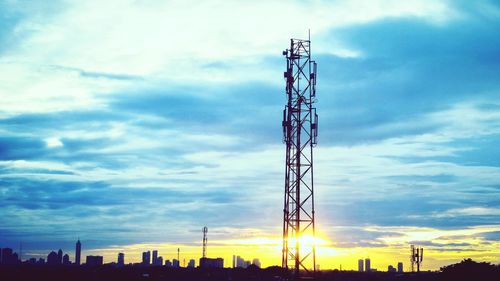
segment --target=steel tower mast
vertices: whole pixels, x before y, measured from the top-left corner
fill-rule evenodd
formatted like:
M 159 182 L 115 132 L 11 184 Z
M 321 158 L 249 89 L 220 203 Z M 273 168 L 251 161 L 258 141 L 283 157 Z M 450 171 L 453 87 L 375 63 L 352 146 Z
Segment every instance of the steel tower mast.
M 315 219 L 313 177 L 313 148 L 317 142 L 318 117 L 314 105 L 316 101 L 316 62 L 311 60 L 310 38 L 307 40 L 291 39 L 290 48 L 282 52 L 287 61 L 287 67 L 284 76 L 286 83 L 286 93 L 288 100 L 283 113 L 283 141 L 286 145 L 284 206 L 282 268 L 293 269 L 294 276 L 298 277 L 301 270 L 308 272 L 316 270 Z
M 202 230 L 203 232 L 203 250 L 202 257 L 205 258 L 206 258 L 207 244 L 207 235 L 208 229 L 205 225 L 205 228 L 204 226 Z

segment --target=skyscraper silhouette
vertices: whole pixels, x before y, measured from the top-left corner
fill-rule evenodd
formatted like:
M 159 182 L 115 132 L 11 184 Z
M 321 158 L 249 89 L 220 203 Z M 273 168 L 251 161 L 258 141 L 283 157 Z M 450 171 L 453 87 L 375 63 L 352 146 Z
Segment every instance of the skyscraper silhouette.
M 149 265 L 151 264 L 150 260 L 151 262 L 151 252 L 149 251 L 147 251 L 142 253 L 142 264 L 145 265 Z
M 76 265 L 80 265 L 81 261 L 81 243 L 79 239 L 78 240 L 76 243 L 75 259 L 75 263 Z
M 58 264 L 62 264 L 63 258 L 63 252 L 60 248 L 57 254 L 58 260 Z
M 118 258 L 117 262 L 118 266 L 123 266 L 124 264 L 124 253 L 120 253 L 118 254 Z
M 359 259 L 358 262 L 358 270 L 359 272 L 363 272 L 364 270 L 364 263 L 363 259 Z
M 158 256 L 158 252 L 157 250 L 153 250 L 152 255 L 152 263 L 153 265 L 157 265 L 158 261 L 157 262 Z
M 365 261 L 365 270 L 366 272 L 370 272 L 371 270 L 371 262 L 370 258 L 366 258 Z

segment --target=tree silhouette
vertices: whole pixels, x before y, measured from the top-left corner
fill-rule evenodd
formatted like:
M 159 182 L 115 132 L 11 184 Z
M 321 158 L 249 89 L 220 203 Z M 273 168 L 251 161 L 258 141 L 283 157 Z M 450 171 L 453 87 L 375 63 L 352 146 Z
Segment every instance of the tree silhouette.
M 489 263 L 485 262 L 476 262 L 469 258 L 458 263 L 446 266 L 441 268 L 441 280 L 478 280 L 487 281 L 500 280 L 500 269 L 499 265 L 493 265 Z

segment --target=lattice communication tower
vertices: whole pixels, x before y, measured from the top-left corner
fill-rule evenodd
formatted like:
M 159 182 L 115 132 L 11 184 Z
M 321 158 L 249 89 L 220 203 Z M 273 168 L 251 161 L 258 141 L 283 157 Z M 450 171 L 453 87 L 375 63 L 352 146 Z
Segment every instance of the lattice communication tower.
M 313 177 L 313 147 L 317 145 L 318 123 L 318 117 L 314 105 L 316 101 L 316 74 L 317 67 L 316 62 L 311 60 L 311 44 L 309 40 L 291 39 L 290 48 L 282 52 L 287 62 L 287 67 L 285 72 L 287 103 L 283 112 L 283 141 L 286 145 L 284 206 L 282 264 L 283 268 L 293 270 L 293 274 L 297 277 L 302 270 L 308 273 L 316 272 L 315 219 Z
M 208 229 L 205 225 L 205 228 L 204 226 L 202 230 L 203 232 L 203 250 L 202 257 L 205 258 L 206 258 L 207 246 L 207 235 Z

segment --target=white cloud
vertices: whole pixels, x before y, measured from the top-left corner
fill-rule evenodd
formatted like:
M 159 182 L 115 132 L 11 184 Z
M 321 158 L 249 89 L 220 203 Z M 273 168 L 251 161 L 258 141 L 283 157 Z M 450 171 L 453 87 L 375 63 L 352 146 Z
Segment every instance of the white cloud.
M 445 2 L 411 1 L 349 1 L 328 2 L 316 1 L 307 2 L 257 1 L 146 1 L 77 1 L 62 4 L 58 14 L 54 8 L 33 10 L 22 7 L 27 11 L 14 30 L 16 39 L 0 60 L 0 96 L 2 100 L 0 111 L 4 114 L 26 111 L 37 112 L 103 106 L 98 97 L 104 93 L 115 92 L 125 88 L 139 88 L 141 83 L 82 77 L 74 69 L 115 74 L 125 74 L 146 77 L 149 83 L 156 81 L 170 81 L 196 83 L 205 81 L 226 83 L 238 81 L 262 80 L 280 84 L 281 69 L 274 69 L 266 64 L 266 60 L 269 55 L 279 56 L 282 49 L 286 48 L 290 37 L 306 37 L 307 29 L 311 29 L 314 36 L 330 29 L 347 25 L 364 23 L 388 17 L 413 17 L 432 22 L 445 22 L 455 18 L 456 12 Z M 351 50 L 341 44 L 319 43 L 312 48 L 316 51 L 351 57 L 360 55 L 358 50 Z M 207 68 L 203 66 L 214 62 L 225 62 L 225 68 Z M 15 4 L 10 4 L 9 8 L 16 10 Z M 62 67 L 56 70 L 50 66 Z
M 180 75 L 178 68 L 166 69 L 186 60 L 223 60 L 234 58 L 247 58 L 266 53 L 278 53 L 285 46 L 290 37 L 306 37 L 308 27 L 315 33 L 320 33 L 330 28 L 345 25 L 363 23 L 387 17 L 416 17 L 433 21 L 445 21 L 452 17 L 453 9 L 444 2 L 408 1 L 354 1 L 326 2 L 314 1 L 309 3 L 272 1 L 231 2 L 223 1 L 194 2 L 190 1 L 152 2 L 120 1 L 86 1 L 75 3 L 59 14 L 50 17 L 42 22 L 33 22 L 29 19 L 18 27 L 17 32 L 32 32 L 36 25 L 36 32 L 21 43 L 20 60 L 70 66 L 90 70 L 115 73 L 124 72 L 141 75 L 167 71 L 171 74 Z
M 107 93 L 121 89 L 127 85 L 131 84 L 123 81 L 113 81 L 91 78 L 82 77 L 77 70 L 65 69 L 44 64 L 24 63 L 13 62 L 7 59 L 0 59 L 0 97 L 2 101 L 0 104 L 0 118 L 14 114 L 25 113 L 60 111 L 74 109 L 103 108 L 104 104 L 99 100 L 98 94 Z
M 49 138 L 45 139 L 46 144 L 48 148 L 55 148 L 64 146 L 60 139 L 56 137 L 51 137 L 53 138 Z

